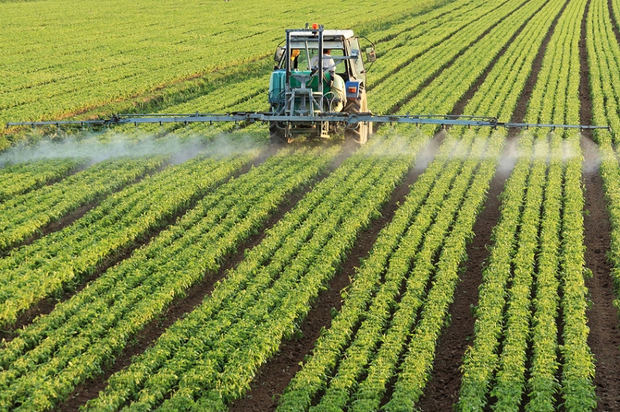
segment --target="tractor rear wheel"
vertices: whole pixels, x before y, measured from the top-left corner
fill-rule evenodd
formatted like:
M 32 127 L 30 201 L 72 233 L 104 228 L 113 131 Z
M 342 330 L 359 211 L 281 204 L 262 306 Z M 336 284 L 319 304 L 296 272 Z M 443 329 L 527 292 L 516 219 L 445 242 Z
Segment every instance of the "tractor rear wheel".
M 349 127 L 345 128 L 345 138 L 351 138 L 359 144 L 362 145 L 366 143 L 373 127 L 371 122 L 360 122 L 354 127 Z M 367 98 L 365 90 L 362 89 L 360 99 L 353 101 L 349 101 L 343 112 L 352 113 L 368 112 Z

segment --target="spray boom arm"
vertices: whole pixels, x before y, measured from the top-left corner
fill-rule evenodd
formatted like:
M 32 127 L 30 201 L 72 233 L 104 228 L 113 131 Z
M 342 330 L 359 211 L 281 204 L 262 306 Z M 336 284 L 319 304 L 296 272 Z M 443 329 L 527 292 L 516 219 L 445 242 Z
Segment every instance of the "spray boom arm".
M 583 130 L 592 129 L 605 129 L 611 131 L 609 126 L 589 125 L 549 124 L 500 122 L 494 117 L 459 115 L 411 114 L 403 115 L 375 115 L 369 112 L 365 113 L 322 112 L 312 116 L 288 115 L 281 115 L 270 112 L 234 112 L 227 114 L 199 113 L 187 114 L 158 113 L 154 114 L 120 114 L 105 118 L 89 120 L 62 120 L 27 122 L 10 122 L 5 125 L 9 127 L 25 126 L 32 127 L 57 126 L 99 126 L 103 127 L 124 124 L 150 124 L 181 123 L 185 124 L 194 123 L 232 122 L 240 123 L 271 122 L 297 122 L 304 123 L 337 122 L 352 125 L 362 122 L 383 123 L 394 123 L 424 125 L 448 126 L 526 128 L 575 129 Z

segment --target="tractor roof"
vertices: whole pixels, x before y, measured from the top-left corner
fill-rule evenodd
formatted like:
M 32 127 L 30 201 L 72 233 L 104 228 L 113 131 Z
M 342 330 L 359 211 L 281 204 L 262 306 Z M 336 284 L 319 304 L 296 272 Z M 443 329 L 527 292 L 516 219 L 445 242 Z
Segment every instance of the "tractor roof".
M 346 39 L 354 36 L 353 30 L 324 30 L 323 33 L 324 38 L 333 37 L 338 37 L 342 36 Z M 293 37 L 313 37 L 309 32 L 305 32 L 301 31 L 297 32 L 294 31 L 289 34 Z

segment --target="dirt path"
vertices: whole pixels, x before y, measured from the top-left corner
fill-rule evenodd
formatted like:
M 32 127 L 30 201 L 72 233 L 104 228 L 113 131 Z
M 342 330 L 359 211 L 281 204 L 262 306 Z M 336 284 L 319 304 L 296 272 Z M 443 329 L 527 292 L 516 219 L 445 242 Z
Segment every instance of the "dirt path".
M 441 335 L 438 345 L 433 370 L 425 391 L 418 405 L 424 411 L 450 411 L 458 399 L 458 392 L 461 384 L 462 374 L 459 369 L 466 349 L 473 339 L 475 318 L 470 310 L 478 301 L 478 289 L 482 281 L 482 270 L 489 255 L 488 247 L 492 244 L 492 231 L 499 220 L 501 203 L 499 196 L 514 166 L 515 159 L 509 155 L 516 141 L 518 130 L 512 129 L 498 164 L 498 169 L 491 183 L 486 202 L 474 226 L 475 237 L 467 248 L 468 259 L 465 269 L 455 293 L 454 300 L 450 308 L 451 324 Z M 546 49 L 558 20 L 569 2 L 566 2 L 552 23 L 534 59 L 531 70 L 510 121 L 522 122 L 527 110 L 527 105 L 536 83 Z M 458 110 L 466 105 L 460 102 L 454 108 Z M 524 29 L 525 23 L 520 29 Z
M 332 308 L 339 310 L 342 305 L 341 291 L 351 283 L 351 277 L 372 248 L 382 228 L 389 224 L 394 214 L 409 192 L 409 188 L 424 171 L 435 155 L 443 139 L 443 134 L 438 134 L 429 144 L 427 149 L 423 150 L 422 163 L 418 162 L 408 172 L 404 179 L 394 190 L 389 200 L 382 208 L 380 218 L 374 220 L 368 228 L 358 235 L 355 245 L 336 276 L 331 280 L 326 291 L 321 293 L 300 328 L 302 333 L 301 338 L 293 339 L 283 342 L 277 355 L 262 366 L 256 375 L 246 396 L 233 404 L 230 409 L 234 411 L 270 411 L 276 408 L 279 396 L 300 368 L 300 363 L 312 350 L 322 328 L 329 328 L 331 323 L 331 316 Z
M 55 308 L 56 304 L 67 300 L 81 291 L 87 284 L 96 279 L 113 266 L 126 259 L 137 249 L 148 243 L 162 231 L 171 225 L 180 217 L 195 206 L 202 196 L 197 196 L 183 208 L 173 215 L 168 218 L 156 228 L 141 236 L 139 240 L 107 256 L 96 268 L 90 275 L 81 278 L 79 286 L 74 289 L 65 291 L 60 297 L 49 297 L 40 301 L 18 316 L 16 324 L 0 332 L 0 339 L 10 340 L 15 336 L 15 332 L 31 323 L 38 316 L 48 314 Z M 264 162 L 267 158 L 273 154 L 273 150 L 270 148 L 263 151 L 257 158 L 240 169 L 218 184 L 218 186 L 224 184 L 232 178 L 237 177 L 249 171 L 252 167 Z M 57 231 L 71 224 L 97 205 L 98 203 L 84 206 L 73 213 L 63 218 L 69 220 L 63 221 L 63 226 L 58 228 Z M 143 178 L 135 180 L 136 183 Z
M 614 32 L 616 39 L 620 45 L 620 31 L 618 27 L 618 23 L 615 16 L 613 9 L 613 5 L 612 0 L 607 0 L 607 3 L 610 16 L 612 23 L 612 28 Z
M 104 389 L 110 376 L 129 365 L 133 356 L 141 354 L 158 339 L 165 330 L 184 315 L 195 309 L 213 289 L 216 283 L 226 275 L 227 271 L 235 267 L 245 257 L 245 250 L 254 247 L 263 240 L 268 230 L 272 227 L 306 195 L 316 184 L 329 175 L 327 171 L 301 189 L 293 193 L 279 206 L 277 211 L 266 222 L 262 231 L 252 236 L 237 248 L 237 252 L 226 259 L 224 264 L 216 274 L 206 277 L 187 291 L 186 296 L 172 303 L 164 313 L 145 327 L 138 335 L 134 343 L 126 346 L 110 367 L 106 369 L 103 375 L 80 384 L 67 399 L 57 409 L 63 411 L 76 411 L 87 401 L 96 397 L 99 391 Z M 329 170 L 333 170 L 356 150 L 356 146 L 348 143 L 330 165 Z M 260 164 L 271 154 L 271 150 L 267 155 L 261 156 Z M 249 166 L 241 172 L 249 170 Z M 254 167 L 259 162 L 253 162 Z
M 594 382 L 598 402 L 597 411 L 620 411 L 620 341 L 619 314 L 613 303 L 615 297 L 611 273 L 611 265 L 605 255 L 610 248 L 611 240 L 610 236 L 611 228 L 606 202 L 603 181 L 600 174 L 598 146 L 592 141 L 592 133 L 587 130 L 581 140 L 581 146 L 584 158 L 583 169 L 583 179 L 585 187 L 585 207 L 587 211 L 584 215 L 585 236 L 584 240 L 586 248 L 585 255 L 586 266 L 593 274 L 586 281 L 592 303 L 588 311 L 588 325 L 590 329 L 588 343 L 596 359 L 596 365 Z M 589 125 L 592 121 L 592 109 L 591 92 L 588 76 L 588 66 L 586 42 L 586 20 L 591 3 L 587 4 L 581 26 L 581 36 L 579 44 L 581 67 L 580 90 L 580 122 Z M 611 13 L 611 0 L 609 3 Z
M 585 255 L 586 267 L 592 271 L 592 277 L 586 280 L 592 303 L 588 311 L 588 324 L 590 331 L 588 338 L 588 343 L 596 359 L 596 369 L 594 382 L 598 399 L 598 411 L 620 411 L 620 341 L 619 314 L 613 303 L 615 297 L 612 279 L 610 274 L 611 266 L 606 257 L 606 253 L 610 247 L 610 224 L 605 202 L 603 182 L 598 169 L 587 171 L 584 167 L 585 199 L 585 204 L 587 212 L 584 216 L 586 250 Z M 594 144 L 588 137 L 582 137 L 582 146 L 584 153 L 584 160 L 588 165 L 597 160 L 590 157 L 597 154 L 593 148 Z

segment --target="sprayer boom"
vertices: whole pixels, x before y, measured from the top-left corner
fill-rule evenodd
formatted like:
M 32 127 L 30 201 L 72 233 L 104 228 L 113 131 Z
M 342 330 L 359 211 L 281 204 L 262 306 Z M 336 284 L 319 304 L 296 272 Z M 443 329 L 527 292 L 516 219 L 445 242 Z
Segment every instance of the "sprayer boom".
M 181 123 L 185 124 L 194 123 L 234 122 L 240 124 L 249 124 L 257 122 L 269 123 L 273 122 L 290 123 L 319 124 L 326 122 L 353 125 L 363 122 L 374 123 L 405 124 L 447 126 L 523 128 L 575 129 L 583 130 L 590 129 L 602 129 L 611 130 L 609 126 L 591 125 L 549 124 L 499 122 L 495 117 L 459 115 L 410 114 L 404 115 L 375 115 L 369 112 L 352 113 L 334 112 L 321 112 L 313 116 L 291 115 L 283 115 L 270 112 L 236 112 L 227 114 L 200 113 L 184 114 L 161 113 L 153 114 L 120 114 L 105 118 L 89 120 L 65 120 L 26 122 L 8 122 L 6 127 L 15 127 L 19 126 L 34 127 L 54 126 L 61 127 L 67 126 L 102 127 L 125 124 L 150 124 Z

